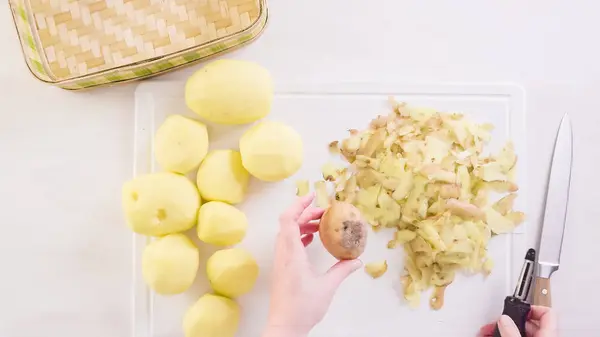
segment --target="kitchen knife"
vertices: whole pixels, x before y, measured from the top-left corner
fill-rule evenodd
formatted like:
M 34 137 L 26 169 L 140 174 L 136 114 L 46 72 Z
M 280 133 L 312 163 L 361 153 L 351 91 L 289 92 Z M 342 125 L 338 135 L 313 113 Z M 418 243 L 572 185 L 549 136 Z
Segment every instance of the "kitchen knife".
M 522 337 L 526 337 L 526 323 L 531 307 L 527 300 L 530 289 L 533 279 L 536 254 L 535 249 L 529 249 L 526 254 L 524 263 L 513 295 L 505 297 L 503 315 L 509 316 L 515 323 L 519 330 Z M 498 326 L 495 327 L 493 337 L 501 337 Z
M 539 250 L 536 276 L 533 297 L 533 304 L 551 307 L 551 302 L 550 276 L 559 268 L 561 252 L 567 212 L 571 176 L 572 156 L 572 130 L 569 117 L 566 113 L 561 122 L 555 142 L 548 184 L 542 230 Z

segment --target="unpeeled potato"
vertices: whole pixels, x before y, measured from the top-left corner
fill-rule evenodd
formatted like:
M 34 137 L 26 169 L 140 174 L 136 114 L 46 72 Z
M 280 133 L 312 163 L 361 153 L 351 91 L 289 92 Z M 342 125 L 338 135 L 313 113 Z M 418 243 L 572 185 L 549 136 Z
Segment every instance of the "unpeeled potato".
M 333 202 L 330 207 L 326 210 L 321 219 L 319 229 L 319 236 L 324 246 L 332 256 L 340 260 L 349 260 L 358 258 L 364 251 L 366 244 L 368 230 L 366 221 L 363 218 L 359 210 L 351 204 L 343 202 Z

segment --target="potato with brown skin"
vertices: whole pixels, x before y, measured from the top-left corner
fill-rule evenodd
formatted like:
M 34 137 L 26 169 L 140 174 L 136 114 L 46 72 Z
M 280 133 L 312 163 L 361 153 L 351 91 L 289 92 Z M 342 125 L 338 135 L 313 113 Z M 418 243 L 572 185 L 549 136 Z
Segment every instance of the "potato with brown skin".
M 328 251 L 332 255 L 339 260 L 349 260 L 358 258 L 363 252 L 366 246 L 367 234 L 367 223 L 363 218 L 359 210 L 351 204 L 343 202 L 333 202 L 330 207 L 326 210 L 321 219 L 319 229 L 319 235 L 324 246 Z

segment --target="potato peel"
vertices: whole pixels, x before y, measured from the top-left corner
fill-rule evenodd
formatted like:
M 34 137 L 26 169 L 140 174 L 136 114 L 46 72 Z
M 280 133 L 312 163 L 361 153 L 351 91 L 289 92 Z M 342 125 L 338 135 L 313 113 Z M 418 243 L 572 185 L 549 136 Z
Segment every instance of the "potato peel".
M 497 234 L 502 234 L 510 232 L 514 229 L 515 225 L 511 219 L 505 217 L 494 209 L 490 207 L 485 210 L 485 215 L 487 224 L 492 231 Z
M 329 181 L 334 181 L 335 179 L 338 175 L 338 170 L 334 164 L 330 163 L 326 163 L 322 168 L 322 175 L 324 180 Z
M 525 219 L 525 214 L 522 212 L 508 212 L 505 216 L 505 218 L 509 219 L 515 226 L 517 226 L 522 223 Z
M 339 142 L 338 141 L 334 141 L 329 144 L 329 152 L 336 155 L 340 153 L 339 144 Z
M 506 215 L 513 207 L 514 202 L 517 196 L 517 194 L 513 193 L 511 193 L 497 201 L 492 207 L 498 212 L 503 215 Z
M 318 181 L 314 184 L 316 196 L 316 203 L 317 207 L 324 208 L 325 208 L 329 207 L 330 203 L 327 188 L 325 181 Z
M 445 292 L 447 285 L 439 287 L 436 287 L 430 299 L 430 307 L 435 310 L 439 310 L 443 307 L 444 303 L 444 298 Z
M 335 168 L 327 163 L 323 168 L 323 181 L 316 185 L 317 199 L 328 201 L 326 183 L 334 186 L 336 200 L 348 202 L 356 206 L 375 231 L 394 230 L 394 237 L 386 244 L 389 249 L 403 248 L 405 252 L 405 269 L 401 278 L 405 299 L 412 308 L 419 305 L 421 292 L 435 287 L 434 295 L 430 299 L 430 307 L 436 311 L 443 306 L 446 287 L 453 282 L 457 272 L 464 270 L 487 275 L 492 272 L 493 264 L 487 253 L 487 246 L 492 235 L 507 233 L 524 221 L 525 213 L 512 210 L 518 189 L 515 180 L 518 159 L 510 142 L 496 155 L 483 155 L 486 144 L 490 141 L 493 125 L 473 123 L 461 114 L 441 112 L 431 108 L 414 107 L 390 98 L 391 111 L 387 114 L 373 118 L 365 130 L 351 129 L 347 138 L 329 143 L 330 152 L 339 154 L 348 163 L 345 168 Z M 378 277 L 387 270 L 387 261 L 368 264 L 365 269 L 371 276 Z M 492 204 L 488 201 L 492 192 L 502 194 L 500 199 Z
M 375 279 L 380 277 L 386 273 L 388 266 L 386 260 L 382 260 L 384 261 L 367 263 L 365 266 L 365 270 L 368 275 Z
M 296 181 L 296 190 L 297 188 L 296 195 L 299 196 L 303 196 L 308 194 L 310 190 L 309 183 L 309 181 L 307 180 L 300 180 Z
M 394 233 L 394 241 L 400 244 L 404 244 L 409 242 L 416 238 L 417 234 L 415 231 L 407 230 L 399 230 Z

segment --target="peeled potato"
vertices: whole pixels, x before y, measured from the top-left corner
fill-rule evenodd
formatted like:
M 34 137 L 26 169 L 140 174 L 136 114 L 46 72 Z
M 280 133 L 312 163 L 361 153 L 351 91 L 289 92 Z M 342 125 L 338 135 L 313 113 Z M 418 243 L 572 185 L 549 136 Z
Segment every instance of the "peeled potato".
M 279 181 L 289 177 L 298 171 L 302 164 L 303 160 L 303 144 L 300 135 L 292 128 L 282 123 L 271 121 L 264 121 L 250 128 L 240 139 L 240 150 L 243 164 L 250 174 L 263 181 Z
M 199 266 L 199 251 L 193 242 L 183 234 L 172 234 L 159 238 L 145 247 L 142 259 L 142 267 L 143 277 L 148 286 L 156 292 L 165 295 L 178 294 L 186 291 L 194 282 Z
M 197 232 L 199 239 L 206 243 L 224 246 L 237 244 L 244 238 L 248 224 L 247 219 L 244 213 L 233 206 L 219 201 L 211 201 L 201 206 L 199 213 Z
M 234 337 L 238 327 L 240 316 L 240 308 L 236 302 L 228 298 L 211 294 L 205 294 L 198 299 L 186 312 L 183 319 L 183 328 L 185 337 Z
M 257 262 L 249 252 L 241 248 L 231 248 L 215 252 L 207 261 L 207 275 L 213 289 L 218 293 L 230 298 L 234 298 L 249 292 L 253 288 L 259 273 L 259 268 Z
M 187 230 L 193 227 L 197 221 L 197 215 L 200 204 L 200 197 L 198 191 L 192 182 L 182 175 L 171 173 L 164 172 L 144 175 L 124 183 L 122 190 L 122 203 L 127 223 L 134 232 L 145 235 L 154 236 L 161 236 Z
M 197 167 L 207 154 L 209 143 L 207 129 L 205 125 L 197 121 L 178 115 L 171 115 L 165 119 L 163 123 L 157 130 L 154 141 L 155 149 L 155 156 L 158 163 L 164 170 L 177 173 L 185 174 Z
M 359 210 L 351 204 L 343 202 L 333 202 L 330 207 L 326 210 L 321 219 L 319 229 L 319 236 L 324 246 L 332 256 L 340 260 L 356 259 L 363 253 L 366 245 L 367 235 L 367 224 L 364 220 Z
M 231 204 L 235 204 L 242 201 L 246 192 L 249 180 L 249 174 L 242 165 L 242 160 L 238 151 L 230 150 L 214 150 L 208 153 L 208 154 L 199 167 L 197 174 L 197 185 L 203 199 L 211 201 L 221 201 Z
M 270 112 L 273 98 L 273 84 L 269 72 L 264 68 L 252 62 L 235 60 L 218 60 L 208 64 L 193 74 L 187 81 L 185 88 L 185 99 L 187 106 L 201 117 L 213 122 L 223 124 L 244 124 L 252 122 L 264 117 Z

